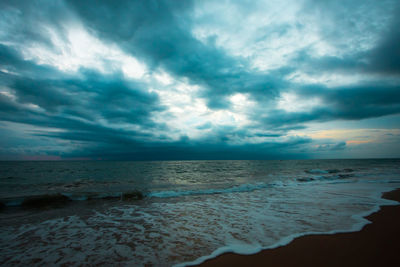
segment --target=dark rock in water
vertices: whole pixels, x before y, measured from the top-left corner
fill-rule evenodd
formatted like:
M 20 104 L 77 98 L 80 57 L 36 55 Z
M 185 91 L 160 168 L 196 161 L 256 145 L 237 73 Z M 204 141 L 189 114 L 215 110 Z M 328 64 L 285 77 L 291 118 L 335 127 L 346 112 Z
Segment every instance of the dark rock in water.
M 352 172 L 355 170 L 347 168 L 342 171 L 344 172 Z
M 105 200 L 117 200 L 121 198 L 118 196 L 105 196 L 100 199 Z
M 90 201 L 107 200 L 120 200 L 121 196 L 119 194 L 117 195 L 105 195 L 101 193 L 97 193 L 91 192 L 93 193 L 85 193 L 86 199 L 86 200 Z
M 339 178 L 342 179 L 344 179 L 349 178 L 355 176 L 351 174 L 339 174 Z
M 309 177 L 306 177 L 302 178 L 298 178 L 297 181 L 302 182 L 307 182 L 315 180 L 315 179 Z
M 4 203 L 0 202 L 0 210 L 3 210 L 6 206 Z
M 332 170 L 327 170 L 328 173 L 332 174 L 333 173 L 337 173 L 341 171 L 337 169 L 330 169 Z
M 61 194 L 56 194 L 52 195 L 42 195 L 29 197 L 25 199 L 22 203 L 22 207 L 27 208 L 41 208 L 54 207 L 58 207 L 66 204 L 71 201 L 71 199 Z
M 133 191 L 129 192 L 126 192 L 121 195 L 121 200 L 127 201 L 132 200 L 138 200 L 143 199 L 143 194 L 139 191 Z
M 88 197 L 88 200 L 96 200 L 94 201 L 99 200 L 120 200 L 121 198 L 121 197 L 119 194 L 118 196 L 114 195 L 102 196 L 97 195 L 93 195 Z

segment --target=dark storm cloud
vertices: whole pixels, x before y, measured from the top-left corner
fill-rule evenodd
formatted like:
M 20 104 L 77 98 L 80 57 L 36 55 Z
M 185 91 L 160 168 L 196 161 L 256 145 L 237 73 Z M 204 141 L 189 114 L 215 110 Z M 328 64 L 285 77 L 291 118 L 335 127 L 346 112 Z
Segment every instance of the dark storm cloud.
M 184 138 L 180 141 L 158 142 L 147 142 L 112 144 L 108 143 L 92 146 L 86 149 L 64 154 L 65 157 L 75 157 L 82 156 L 92 158 L 101 155 L 103 159 L 155 160 L 208 159 L 274 159 L 279 158 L 284 159 L 299 158 L 299 149 L 311 142 L 310 138 L 303 138 L 297 137 L 283 142 L 278 142 L 272 141 L 259 144 L 246 144 L 230 145 L 226 143 L 206 140 L 188 140 Z
M 321 20 L 321 34 L 332 47 L 346 51 L 347 45 L 352 47 L 351 53 L 338 55 L 316 56 L 312 49 L 305 48 L 287 65 L 276 69 L 262 72 L 252 68 L 248 58 L 230 55 L 223 47 L 216 45 L 215 36 L 201 42 L 193 36 L 194 2 L 188 1 L 70 1 L 0 1 L 0 85 L 10 91 L 0 94 L 0 120 L 37 127 L 28 133 L 33 137 L 72 142 L 75 147 L 62 155 L 69 157 L 95 157 L 101 155 L 105 158 L 136 159 L 254 158 L 289 157 L 294 155 L 312 141 L 307 138 L 296 137 L 284 139 L 289 131 L 303 129 L 305 123 L 340 120 L 358 120 L 400 113 L 400 89 L 396 81 L 389 82 L 383 78 L 388 74 L 398 76 L 400 68 L 400 50 L 399 10 L 395 1 L 386 1 L 379 5 L 373 1 L 307 1 L 305 16 L 321 13 L 326 19 Z M 105 74 L 90 68 L 81 68 L 74 73 L 65 72 L 23 56 L 25 46 L 29 42 L 57 53 L 61 49 L 49 35 L 49 28 L 56 32 L 61 40 L 67 43 L 66 30 L 70 22 L 79 22 L 91 34 L 107 44 L 115 44 L 125 52 L 145 62 L 151 72 L 161 69 L 178 79 L 187 78 L 190 84 L 201 86 L 196 97 L 205 98 L 208 107 L 215 110 L 232 108 L 229 97 L 237 93 L 245 93 L 255 103 L 255 107 L 248 107 L 252 122 L 244 128 L 233 126 L 219 126 L 212 121 L 197 125 L 197 130 L 210 132 L 205 136 L 193 141 L 184 134 L 176 142 L 164 134 L 170 130 L 162 120 L 167 121 L 170 115 L 166 107 L 162 105 L 157 93 L 151 93 L 147 85 L 139 80 L 126 80 L 122 73 Z M 329 87 L 323 84 L 308 85 L 286 80 L 286 76 L 297 71 L 314 74 L 354 72 L 358 74 L 373 73 L 379 76 L 373 84 L 358 83 L 351 86 Z M 272 108 L 273 104 L 285 92 L 294 93 L 301 99 L 318 98 L 322 104 L 305 111 L 290 112 Z M 259 30 L 258 40 L 263 40 L 272 35 L 279 37 L 289 33 L 289 24 L 274 28 L 265 27 Z M 370 48 L 356 49 L 358 44 L 369 38 L 365 33 L 379 33 L 379 38 Z M 341 150 L 346 148 L 345 142 L 320 146 L 320 150 Z M 252 144 L 245 141 L 252 138 L 265 139 L 262 143 Z M 245 11 L 251 13 L 252 5 L 240 3 Z M 362 13 L 373 10 L 371 19 Z M 46 131 L 39 127 L 53 128 L 57 131 Z M 163 114 L 157 121 L 154 113 Z M 385 10 L 385 5 L 390 6 L 391 10 Z M 0 135 L 11 134 L 11 130 Z
M 65 107 L 65 112 L 73 112 L 85 107 L 87 111 L 103 112 L 102 115 L 106 118 L 112 119 L 125 118 L 131 121 L 136 122 L 142 119 L 145 120 L 151 111 L 160 110 L 164 109 L 159 104 L 157 95 L 153 93 L 148 93 L 140 83 L 130 82 L 125 82 L 121 74 L 110 75 L 106 75 L 90 70 L 81 69 L 79 75 L 67 75 L 55 69 L 48 66 L 38 65 L 29 60 L 25 60 L 15 51 L 4 45 L 0 45 L 0 66 L 9 72 L 0 72 L 0 84 L 7 86 L 14 91 L 17 98 L 17 102 L 21 104 L 26 103 L 36 104 L 47 111 L 54 112 L 56 108 Z M 96 110 L 100 106 L 104 107 L 104 110 Z
M 237 92 L 250 93 L 251 97 L 265 103 L 276 98 L 281 90 L 290 86 L 282 77 L 293 69 L 286 67 L 267 74 L 246 71 L 247 63 L 244 59 L 230 57 L 211 43 L 205 44 L 194 38 L 190 32 L 191 25 L 190 14 L 192 4 L 188 1 L 184 4 L 167 1 L 153 1 L 113 5 L 109 2 L 102 2 L 95 10 L 90 2 L 72 1 L 71 4 L 85 22 L 103 38 L 121 41 L 125 49 L 147 61 L 152 66 L 162 66 L 177 76 L 188 77 L 192 83 L 204 85 L 207 89 L 200 94 L 208 99 L 208 106 L 212 108 L 229 108 L 229 102 L 225 97 Z M 398 102 L 397 88 L 378 86 L 374 92 L 373 88 L 360 88 L 350 91 L 340 89 L 334 93 L 322 89 L 318 95 L 327 101 L 328 106 L 318 109 L 315 113 L 290 115 L 279 113 L 273 120 L 277 120 L 276 124 L 297 123 L 318 119 L 324 120 L 335 119 L 359 119 L 398 113 L 398 106 L 392 104 L 391 101 Z M 294 65 L 304 62 L 303 67 L 315 71 L 346 71 L 350 70 L 397 73 L 400 60 L 398 43 L 399 33 L 397 9 L 388 14 L 382 11 L 383 7 L 379 5 L 378 15 L 392 20 L 389 28 L 381 38 L 376 47 L 342 58 L 333 56 L 320 58 L 314 58 L 307 54 L 303 54 L 302 58 L 296 58 Z M 361 11 L 373 7 L 375 2 L 356 3 L 343 5 L 332 1 L 319 4 L 326 12 L 330 12 L 332 19 L 343 24 L 344 31 L 337 32 L 341 27 L 330 28 L 330 39 L 340 37 L 350 38 L 350 34 L 360 29 L 367 30 L 374 25 L 369 23 L 370 19 L 362 17 L 361 23 L 356 24 Z M 351 106 L 348 99 L 357 98 L 357 109 Z M 384 103 L 374 103 L 375 99 L 390 102 Z M 340 15 L 347 15 L 344 20 L 337 20 Z M 329 107 L 331 96 L 335 103 Z M 118 18 L 112 15 L 119 14 Z
M 400 90 L 399 81 L 397 77 L 400 73 L 400 30 L 398 26 L 400 22 L 400 6 L 398 1 L 386 1 L 377 7 L 375 1 L 366 1 L 347 3 L 339 1 L 309 1 L 313 3 L 307 7 L 313 11 L 318 10 L 325 19 L 322 24 L 329 22 L 324 34 L 331 45 L 344 49 L 351 45 L 352 35 L 360 35 L 365 39 L 364 32 L 369 33 L 377 30 L 379 22 L 386 21 L 385 28 L 379 32 L 379 38 L 373 48 L 355 50 L 350 54 L 317 57 L 310 48 L 302 50 L 290 61 L 293 68 L 309 74 L 318 76 L 324 73 L 354 74 L 367 75 L 373 74 L 377 75 L 374 82 L 367 83 L 362 81 L 350 86 L 330 86 L 329 88 L 322 84 L 292 84 L 293 89 L 288 91 L 298 95 L 300 102 L 312 98 L 320 99 L 323 104 L 308 111 L 288 112 L 281 110 L 271 111 L 267 116 L 263 116 L 262 122 L 270 126 L 289 125 L 300 125 L 304 123 L 315 121 L 348 120 L 360 120 L 400 113 Z M 373 20 L 366 16 L 361 16 L 360 12 L 370 10 L 377 13 Z M 386 79 L 387 74 L 394 79 Z
M 378 43 L 376 46 L 368 50 L 364 51 L 355 52 L 345 57 L 341 56 L 332 56 L 314 57 L 311 52 L 304 50 L 299 52 L 297 56 L 292 59 L 292 64 L 298 66 L 296 67 L 308 73 L 319 74 L 322 72 L 336 72 L 347 73 L 350 71 L 369 74 L 396 75 L 400 75 L 400 50 L 399 46 L 400 38 L 400 31 L 398 26 L 400 22 L 399 16 L 394 18 L 387 32 Z
M 272 142 L 266 142 L 260 146 L 248 144 L 234 145 L 227 145 L 227 141 L 239 138 L 255 136 L 262 137 L 279 137 L 281 134 L 251 134 L 246 130 L 237 130 L 231 127 L 220 127 L 216 129 L 213 135 L 200 140 L 194 141 L 184 138 L 178 141 L 164 140 L 156 141 L 153 134 L 103 126 L 95 121 L 100 117 L 111 123 L 124 121 L 133 124 L 137 124 L 148 129 L 164 129 L 164 125 L 155 123 L 151 119 L 150 112 L 164 110 L 158 101 L 157 95 L 145 92 L 141 87 L 140 83 L 127 84 L 119 75 L 108 76 L 84 69 L 80 71 L 79 78 L 68 76 L 63 79 L 61 74 L 53 68 L 36 65 L 30 61 L 24 60 L 16 53 L 2 46 L 1 54 L 5 60 L 0 65 L 8 68 L 18 66 L 15 70 L 26 75 L 25 77 L 15 74 L 1 73 L 1 79 L 14 94 L 16 99 L 1 94 L 0 120 L 26 124 L 41 127 L 60 129 L 56 131 L 32 130 L 28 133 L 33 137 L 56 139 L 72 142 L 76 148 L 71 152 L 57 152 L 64 157 L 96 157 L 100 155 L 106 159 L 176 159 L 185 158 L 189 159 L 200 158 L 216 159 L 231 158 L 263 158 L 276 157 L 291 158 L 294 154 L 281 154 L 282 149 L 298 146 L 308 143 L 309 139 L 296 139 L 280 143 Z M 34 104 L 45 110 L 32 109 L 23 104 Z M 203 127 L 213 127 L 209 124 Z M 52 80 L 53 75 L 58 78 Z
M 317 13 L 320 18 L 323 32 L 321 33 L 329 44 L 338 49 L 345 51 L 352 46 L 351 54 L 324 56 L 320 57 L 313 55 L 312 51 L 306 49 L 298 53 L 298 56 L 293 58 L 292 63 L 303 71 L 319 74 L 322 72 L 345 72 L 353 71 L 370 74 L 371 73 L 396 75 L 400 75 L 400 46 L 398 45 L 400 41 L 400 5 L 398 1 L 388 0 L 378 2 L 373 0 L 367 1 L 318 1 L 310 0 L 306 8 L 308 13 Z M 361 46 L 365 45 L 367 39 L 371 43 L 375 43 L 373 47 L 365 49 Z M 374 34 L 379 36 L 378 40 L 372 41 Z
M 262 122 L 272 126 L 293 125 L 314 121 L 347 120 L 359 120 L 369 118 L 379 117 L 387 115 L 400 113 L 400 87 L 391 85 L 374 85 L 346 87 L 328 88 L 314 85 L 301 88 L 297 88 L 294 92 L 300 96 L 299 101 L 305 101 L 311 98 L 318 98 L 323 104 L 308 111 L 289 112 L 282 110 L 276 110 L 272 111 L 262 119 Z
M 128 82 L 124 81 L 123 77 L 119 75 L 110 76 L 91 71 L 81 71 L 85 78 L 65 81 L 64 88 L 68 87 L 73 96 L 80 96 L 82 105 L 87 105 L 87 110 L 91 110 L 100 115 L 111 122 L 120 122 L 139 123 L 142 125 L 150 125 L 150 113 L 154 111 L 162 111 L 163 109 L 156 94 L 147 92 L 140 83 L 134 82 Z
M 398 6 L 394 12 L 393 19 L 389 28 L 376 47 L 370 50 L 367 56 L 367 60 L 369 60 L 369 69 L 372 71 L 376 71 L 385 73 L 392 74 L 400 75 L 400 26 L 400 6 Z
M 81 70 L 79 77 L 66 76 L 62 78 L 62 74 L 53 69 L 36 65 L 30 61 L 23 60 L 18 54 L 0 45 L 0 54 L 4 61 L 0 62 L 0 67 L 8 68 L 12 65 L 19 74 L 13 74 L 1 72 L 0 77 L 1 83 L 11 90 L 12 97 L 2 94 L 0 96 L 0 120 L 28 124 L 43 127 L 50 127 L 62 130 L 56 135 L 52 133 L 39 133 L 35 135 L 58 137 L 62 139 L 85 141 L 94 143 L 99 142 L 125 142 L 134 143 L 137 138 L 143 138 L 144 134 L 139 134 L 134 131 L 125 131 L 104 126 L 95 121 L 101 119 L 114 123 L 129 121 L 130 124 L 134 124 L 150 128 L 164 126 L 155 124 L 150 117 L 151 112 L 163 110 L 158 100 L 158 96 L 153 93 L 149 93 L 143 89 L 139 83 L 126 83 L 120 75 L 107 76 L 91 71 Z M 25 104 L 37 105 L 40 109 Z
M 230 57 L 222 50 L 216 47 L 213 42 L 203 43 L 192 36 L 191 29 L 192 1 L 120 1 L 116 3 L 108 1 L 68 1 L 88 27 L 101 37 L 119 44 L 127 51 L 147 62 L 152 67 L 162 67 L 178 77 L 186 77 L 194 84 L 200 84 L 207 89 L 200 94 L 207 99 L 209 108 L 229 108 L 229 102 L 225 97 L 237 92 L 246 92 L 261 95 L 265 98 L 275 97 L 278 89 L 284 82 L 280 77 L 276 76 L 256 73 L 248 71 L 249 67 L 247 62 L 243 59 Z
M 319 145 L 317 148 L 318 151 L 331 151 L 344 150 L 346 147 L 346 143 L 344 142 L 338 142 L 340 143 L 332 144 L 327 144 Z
M 64 78 L 69 75 L 59 72 L 53 68 L 48 66 L 43 65 L 39 65 L 32 61 L 28 60 L 24 60 L 20 54 L 14 49 L 12 47 L 0 44 L 0 66 L 6 70 L 14 75 L 9 78 L 7 79 L 3 77 L 0 81 L 1 85 L 7 85 L 9 80 L 13 80 L 13 76 L 17 76 L 22 77 L 31 78 L 35 79 L 37 77 L 52 77 L 53 79 Z M 3 70 L 0 74 L 6 75 Z

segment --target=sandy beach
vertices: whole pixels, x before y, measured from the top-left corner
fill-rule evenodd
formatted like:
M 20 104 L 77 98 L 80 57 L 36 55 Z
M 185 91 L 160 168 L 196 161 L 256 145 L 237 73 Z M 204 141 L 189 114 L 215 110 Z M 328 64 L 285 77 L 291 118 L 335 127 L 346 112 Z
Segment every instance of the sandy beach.
M 266 250 L 254 255 L 239 255 L 231 253 L 224 254 L 214 259 L 208 260 L 199 266 L 400 266 L 400 245 L 398 239 L 400 236 L 400 206 L 384 206 L 377 212 L 372 214 L 366 218 L 372 222 L 364 227 L 361 231 L 357 232 L 328 235 L 310 235 L 297 238 L 288 245 L 272 249 Z M 383 194 L 383 198 L 400 201 L 400 189 Z

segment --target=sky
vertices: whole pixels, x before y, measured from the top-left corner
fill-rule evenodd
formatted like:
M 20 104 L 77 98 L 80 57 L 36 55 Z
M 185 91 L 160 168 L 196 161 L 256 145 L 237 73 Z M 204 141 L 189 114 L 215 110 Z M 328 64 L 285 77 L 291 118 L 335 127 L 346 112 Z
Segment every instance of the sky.
M 0 5 L 0 160 L 49 160 L 72 159 L 137 160 L 243 159 L 373 158 L 400 157 L 400 0 L 318 0 L 168 1 L 77 1 L 37 1 L 1 0 Z

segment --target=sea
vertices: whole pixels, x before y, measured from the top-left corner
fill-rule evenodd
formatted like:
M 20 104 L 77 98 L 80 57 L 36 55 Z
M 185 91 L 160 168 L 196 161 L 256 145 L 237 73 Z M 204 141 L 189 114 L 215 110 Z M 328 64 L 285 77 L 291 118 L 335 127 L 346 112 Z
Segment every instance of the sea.
M 146 162 L 112 161 L 5 161 L 0 163 L 0 266 L 188 266 L 197 264 L 226 252 L 253 254 L 263 249 L 285 245 L 295 238 L 307 234 L 357 231 L 370 222 L 363 217 L 378 210 L 381 205 L 394 205 L 399 203 L 381 198 L 382 193 L 400 188 L 400 159 L 374 159 L 352 160 L 275 160 L 259 161 L 255 160 L 215 161 L 153 161 Z

